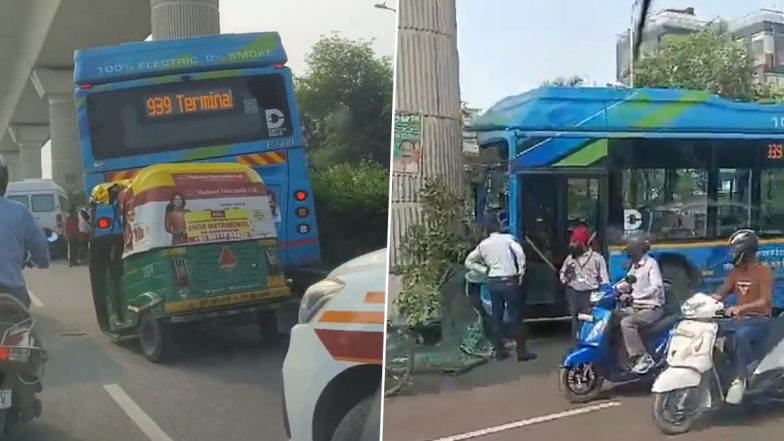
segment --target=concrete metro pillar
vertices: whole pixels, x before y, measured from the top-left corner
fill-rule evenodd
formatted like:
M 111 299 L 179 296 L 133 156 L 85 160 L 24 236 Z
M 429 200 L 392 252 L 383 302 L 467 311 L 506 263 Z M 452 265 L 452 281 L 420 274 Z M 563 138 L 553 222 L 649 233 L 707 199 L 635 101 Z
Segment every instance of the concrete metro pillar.
M 41 153 L 41 145 L 37 145 L 36 143 L 20 143 L 20 166 L 23 179 L 42 179 Z
M 464 178 L 457 36 L 456 5 L 455 0 L 398 0 L 398 28 L 397 41 L 395 115 L 421 115 L 420 141 L 420 167 L 413 173 L 399 166 L 397 160 L 393 160 L 391 177 L 389 246 L 390 250 L 390 266 L 400 263 L 399 246 L 410 225 L 420 223 L 422 213 L 420 192 L 428 178 L 440 177 L 451 191 L 461 198 L 464 193 Z
M 22 180 L 20 166 L 20 156 L 19 152 L 4 151 L 0 153 L 5 161 L 9 171 L 9 182 L 14 182 Z
M 67 94 L 53 94 L 48 97 L 49 105 L 49 113 L 51 132 L 51 147 L 52 179 L 69 193 L 85 191 L 84 184 L 80 137 L 79 136 L 73 95 Z
M 51 138 L 52 180 L 70 193 L 85 192 L 84 173 L 81 151 L 81 144 L 78 129 L 73 91 L 73 70 L 41 68 L 36 67 L 31 74 L 31 80 L 41 98 L 47 100 L 49 105 L 49 126 Z
M 151 10 L 152 40 L 166 40 L 186 38 L 199 36 L 220 34 L 219 0 L 150 0 Z
M 9 133 L 14 142 L 19 146 L 19 162 L 23 179 L 39 179 L 42 177 L 41 156 L 41 147 L 49 138 L 49 127 L 46 125 L 14 125 L 9 128 Z

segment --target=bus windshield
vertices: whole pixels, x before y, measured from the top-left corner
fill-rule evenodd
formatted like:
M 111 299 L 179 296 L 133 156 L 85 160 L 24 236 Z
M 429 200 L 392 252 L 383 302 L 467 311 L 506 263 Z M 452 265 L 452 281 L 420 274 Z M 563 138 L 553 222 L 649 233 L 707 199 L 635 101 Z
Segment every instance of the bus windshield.
M 150 85 L 92 93 L 85 98 L 93 156 L 100 160 L 200 147 L 246 142 L 291 136 L 293 131 L 284 77 L 279 74 L 264 74 Z

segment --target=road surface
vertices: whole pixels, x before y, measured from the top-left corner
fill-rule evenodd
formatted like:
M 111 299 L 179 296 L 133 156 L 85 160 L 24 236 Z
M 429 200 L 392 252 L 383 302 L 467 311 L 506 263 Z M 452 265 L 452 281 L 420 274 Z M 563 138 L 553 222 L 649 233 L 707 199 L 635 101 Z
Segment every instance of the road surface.
M 570 405 L 559 392 L 557 366 L 570 344 L 561 336 L 548 335 L 530 345 L 541 357 L 535 362 L 521 363 L 511 360 L 489 363 L 459 377 L 415 376 L 415 390 L 407 395 L 385 399 L 383 441 L 456 441 L 460 440 L 495 441 L 594 439 L 605 441 L 651 441 L 665 438 L 652 423 L 650 390 L 642 385 L 626 385 L 609 391 L 607 399 L 586 405 Z M 678 441 L 709 441 L 732 440 L 759 441 L 771 439 L 771 434 L 784 433 L 784 406 L 770 406 L 766 409 L 753 409 L 712 419 L 699 431 L 678 437 Z
M 183 343 L 183 354 L 169 365 L 154 365 L 141 356 L 134 341 L 117 344 L 101 333 L 95 321 L 86 267 L 68 268 L 66 264 L 56 263 L 50 270 L 30 270 L 26 272 L 29 288 L 35 296 L 32 309 L 39 321 L 37 326 L 49 355 L 43 393 L 43 417 L 22 427 L 12 440 L 39 441 L 158 441 L 285 440 L 280 403 L 281 369 L 285 347 L 263 348 L 254 327 L 223 329 L 214 334 L 193 338 Z

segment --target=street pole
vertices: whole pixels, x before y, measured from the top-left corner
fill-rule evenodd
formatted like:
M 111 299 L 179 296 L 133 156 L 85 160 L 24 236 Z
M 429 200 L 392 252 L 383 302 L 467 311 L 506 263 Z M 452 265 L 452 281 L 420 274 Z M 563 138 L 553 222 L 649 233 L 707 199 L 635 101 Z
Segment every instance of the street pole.
M 630 16 L 629 37 L 629 56 L 628 54 L 629 62 L 629 86 L 633 88 L 634 86 L 634 38 L 635 16 L 636 8 L 639 4 L 639 0 L 635 0 L 632 5 Z

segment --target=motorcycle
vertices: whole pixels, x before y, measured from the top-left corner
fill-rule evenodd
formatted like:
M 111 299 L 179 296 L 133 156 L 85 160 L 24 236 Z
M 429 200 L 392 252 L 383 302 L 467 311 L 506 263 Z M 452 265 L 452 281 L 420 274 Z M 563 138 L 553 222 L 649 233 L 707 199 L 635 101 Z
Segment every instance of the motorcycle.
M 40 416 L 42 411 L 42 404 L 36 395 L 42 391 L 41 381 L 47 356 L 33 332 L 36 321 L 25 305 L 14 296 L 0 293 L 0 331 L 3 335 L 0 339 L 0 433 L 9 433 L 21 423 L 28 422 Z
M 36 395 L 41 393 L 47 353 L 41 346 L 41 342 L 33 331 L 36 321 L 25 304 L 12 295 L 0 292 L 0 364 L 0 435 L 12 432 L 22 423 L 26 423 L 42 415 L 42 402 Z M 54 231 L 44 229 L 48 243 L 55 243 L 59 237 Z M 28 256 L 23 265 L 23 269 L 35 267 Z
M 723 407 L 729 386 L 736 376 L 735 364 L 731 325 L 739 319 L 725 316 L 723 303 L 705 294 L 697 293 L 682 305 L 682 320 L 675 329 L 667 351 L 668 368 L 662 372 L 653 385 L 653 414 L 655 423 L 663 433 L 673 435 L 687 433 L 705 414 Z M 767 340 L 753 348 L 755 356 L 747 370 L 752 373 L 748 378 L 743 401 L 784 401 L 784 317 L 770 318 Z
M 643 375 L 632 372 L 628 366 L 628 357 L 621 338 L 617 310 L 624 306 L 620 300 L 620 294 L 615 287 L 606 286 L 590 294 L 590 310 L 579 313 L 578 318 L 582 323 L 577 346 L 567 354 L 560 367 L 559 386 L 571 403 L 584 403 L 596 399 L 601 392 L 604 381 L 616 383 L 625 383 L 653 378 L 664 366 L 666 346 L 673 328 L 679 317 L 677 313 L 668 312 L 663 318 L 652 325 L 641 330 L 641 336 L 646 347 L 654 359 L 656 365 Z M 665 282 L 666 299 L 671 299 L 671 285 Z M 630 284 L 634 283 L 634 276 L 629 276 L 624 280 Z

